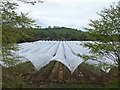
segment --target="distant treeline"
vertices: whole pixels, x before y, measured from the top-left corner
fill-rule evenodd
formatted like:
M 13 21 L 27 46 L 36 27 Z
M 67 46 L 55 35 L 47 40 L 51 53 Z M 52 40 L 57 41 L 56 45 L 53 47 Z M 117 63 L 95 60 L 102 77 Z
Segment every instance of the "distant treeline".
M 84 32 L 80 30 L 68 28 L 62 27 L 56 27 L 52 28 L 48 27 L 50 28 L 43 28 L 45 29 L 41 28 L 31 28 L 24 30 L 23 29 L 24 34 L 23 37 L 19 38 L 21 39 L 17 41 L 21 43 L 22 42 L 28 42 L 40 40 L 72 40 L 76 41 L 76 40 L 80 41 L 84 41 L 91 40 L 88 36 L 88 33 L 86 32 Z

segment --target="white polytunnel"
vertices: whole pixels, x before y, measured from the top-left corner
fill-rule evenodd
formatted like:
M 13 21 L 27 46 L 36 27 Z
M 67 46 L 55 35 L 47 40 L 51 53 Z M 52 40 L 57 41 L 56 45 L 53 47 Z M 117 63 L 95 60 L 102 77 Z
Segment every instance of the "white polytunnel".
M 90 50 L 89 49 L 82 46 L 82 41 L 46 41 L 38 40 L 40 41 L 32 42 L 28 42 L 19 44 L 19 51 L 18 51 L 14 53 L 17 53 L 15 54 L 20 56 L 20 60 L 23 62 L 30 61 L 34 66 L 36 70 L 39 70 L 40 69 L 51 62 L 52 61 L 56 61 L 60 62 L 66 66 L 71 72 L 72 73 L 74 72 L 79 65 L 83 62 L 84 62 L 91 65 L 96 64 L 96 65 L 100 63 L 99 61 L 102 59 L 99 60 L 98 58 L 98 61 L 90 60 L 85 61 L 79 56 L 77 55 L 80 54 L 80 55 L 87 54 L 88 56 Z M 104 57 L 104 60 L 101 61 L 110 65 L 116 64 L 114 63 L 115 62 L 109 59 Z M 106 69 L 106 72 L 109 72 L 110 68 L 109 67 L 107 71 Z M 101 69 L 101 70 L 105 71 L 103 66 Z M 4 62 L 0 61 L 1 64 L 4 64 L 2 63 Z
M 67 43 L 70 48 L 73 52 L 75 54 L 81 54 L 81 55 L 85 54 L 89 54 L 89 49 L 85 48 L 82 46 L 81 47 L 79 43 L 79 45 L 75 45 L 72 41 L 72 43 Z
M 56 42 L 54 46 L 46 53 L 49 54 L 53 56 L 55 55 L 59 46 L 59 42 Z
M 46 65 L 50 62 L 50 58 L 52 58 L 52 55 L 44 54 L 37 55 L 33 54 L 34 55 L 30 54 L 29 55 L 25 57 L 29 60 L 30 60 L 36 69 L 37 70 L 38 70 L 42 67 Z
M 58 61 L 62 63 L 66 66 L 67 66 L 70 71 L 71 69 L 66 59 L 65 58 L 65 54 L 63 46 L 63 42 L 61 41 L 59 45 L 58 49 L 55 56 L 51 59 L 51 61 L 56 60 L 54 61 Z
M 73 53 L 66 43 L 64 41 L 65 54 L 65 56 L 69 65 L 70 65 L 71 70 L 72 74 L 77 67 L 78 66 L 84 61 L 82 58 L 78 57 L 75 55 Z

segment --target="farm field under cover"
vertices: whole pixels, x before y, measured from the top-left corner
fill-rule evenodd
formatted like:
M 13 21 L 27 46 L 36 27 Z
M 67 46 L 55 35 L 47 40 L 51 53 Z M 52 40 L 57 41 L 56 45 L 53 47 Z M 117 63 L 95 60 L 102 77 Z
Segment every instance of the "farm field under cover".
M 16 55 L 20 56 L 19 58 L 22 62 L 12 67 L 3 67 L 3 70 L 5 75 L 3 76 L 4 80 L 4 82 L 8 85 L 7 81 L 9 70 L 10 68 L 10 70 L 15 68 L 16 72 L 22 73 L 21 76 L 26 82 L 32 82 L 33 87 L 78 87 L 86 87 L 85 83 L 86 84 L 88 84 L 87 88 L 92 87 L 101 87 L 101 85 L 104 85 L 105 88 L 105 83 L 109 83 L 110 82 L 110 78 L 114 77 L 118 77 L 116 73 L 118 73 L 117 68 L 114 68 L 114 62 L 109 59 L 106 58 L 106 59 L 101 62 L 103 62 L 110 65 L 108 66 L 110 67 L 99 67 L 100 59 L 99 59 L 96 61 L 92 60 L 88 60 L 86 61 L 78 55 L 90 54 L 89 52 L 90 50 L 89 49 L 82 46 L 82 41 L 41 41 L 40 39 L 40 41 L 25 43 L 23 43 L 19 44 L 19 46 L 20 50 L 16 52 Z M 115 78 L 115 80 L 115 85 L 118 85 L 116 84 L 117 82 Z M 5 66 L 4 63 L 1 62 L 2 65 Z M 13 73 L 12 76 L 14 76 Z
M 104 58 L 104 60 L 98 59 L 97 61 L 93 60 L 90 60 L 90 59 L 86 61 L 79 56 L 79 55 L 83 55 L 85 54 L 90 55 L 89 51 L 90 51 L 89 49 L 82 46 L 82 41 L 35 41 L 37 42 L 23 43 L 19 44 L 20 48 L 20 49 L 16 54 L 23 57 L 20 59 L 24 62 L 29 60 L 29 62 L 30 60 L 36 69 L 37 70 L 38 70 L 42 67 L 46 65 L 52 61 L 56 61 L 60 62 L 66 66 L 71 72 L 72 74 L 78 66 L 82 63 L 84 62 L 88 64 L 95 64 L 96 66 L 101 62 L 112 65 L 114 65 L 114 62 L 111 60 L 107 58 Z M 108 73 L 110 69 L 111 68 L 109 68 L 105 70 L 105 67 L 101 67 L 102 70 L 107 72 Z

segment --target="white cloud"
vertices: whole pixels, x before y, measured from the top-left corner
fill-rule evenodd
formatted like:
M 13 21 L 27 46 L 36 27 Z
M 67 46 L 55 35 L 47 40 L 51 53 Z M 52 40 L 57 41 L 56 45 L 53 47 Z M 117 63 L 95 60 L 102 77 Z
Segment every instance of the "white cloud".
M 41 4 L 42 3 L 38 3 L 34 5 L 21 3 L 19 1 L 20 6 L 18 12 L 22 11 L 23 12 L 27 12 L 31 11 L 32 12 L 28 15 L 31 17 L 38 20 L 37 23 L 43 26 L 50 26 L 48 25 L 55 26 L 64 26 L 76 28 L 86 27 L 89 22 L 90 19 L 100 18 L 99 17 L 96 13 L 96 12 L 100 12 L 104 7 L 108 7 L 108 6 L 113 3 L 111 2 L 116 2 L 119 0 L 88 0 L 90 1 L 86 0 L 45 0 L 45 2 Z

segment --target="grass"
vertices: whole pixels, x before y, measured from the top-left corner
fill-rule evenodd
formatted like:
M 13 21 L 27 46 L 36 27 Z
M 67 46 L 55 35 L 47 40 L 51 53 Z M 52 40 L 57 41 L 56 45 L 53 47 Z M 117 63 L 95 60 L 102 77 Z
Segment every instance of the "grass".
M 30 87 L 30 85 L 24 81 L 24 76 L 26 73 L 30 73 L 35 71 L 33 65 L 29 62 L 25 62 L 27 63 L 23 63 L 9 68 L 2 67 L 2 73 L 3 71 L 2 76 L 2 80 L 3 78 L 2 83 L 2 87 L 5 88 L 19 88 L 26 87 Z
M 110 83 L 105 86 L 107 88 L 120 88 L 118 79 L 114 79 L 116 80 L 112 80 L 109 82 Z
M 69 83 L 65 85 L 67 89 L 68 88 L 103 88 L 99 85 L 95 84 L 86 84 L 74 83 Z
M 42 68 L 41 69 L 40 71 L 35 71 L 35 70 L 31 62 L 27 62 L 20 64 L 13 67 L 7 68 L 3 67 L 2 69 L 3 73 L 2 77 L 3 79 L 3 83 L 2 81 L 3 88 L 41 88 L 39 87 L 44 88 L 104 88 L 102 87 L 107 88 L 118 88 L 118 78 L 115 73 L 118 71 L 115 72 L 116 69 L 111 70 L 109 74 L 108 75 L 112 76 L 108 83 L 102 84 L 103 83 L 99 83 L 95 82 L 97 83 L 88 82 L 89 80 L 88 81 L 83 79 L 84 82 L 76 82 L 71 81 L 71 78 L 72 78 L 76 78 L 76 74 L 79 72 L 75 72 L 75 74 L 71 77 L 71 74 L 70 73 L 68 69 L 63 65 L 62 64 L 63 72 L 63 81 L 68 80 L 68 82 L 64 82 L 60 83 L 56 82 L 51 82 L 48 80 L 39 81 L 39 76 L 40 73 L 45 73 L 46 77 L 48 78 L 51 73 L 51 72 L 54 67 L 56 62 L 50 62 L 49 64 Z M 84 70 L 80 65 L 78 70 L 82 70 L 84 73 L 84 75 L 89 75 L 86 77 L 92 76 L 90 75 L 94 75 L 94 74 L 89 74 L 92 72 L 88 72 L 91 68 L 89 66 L 85 65 L 85 67 L 83 64 Z M 36 77 L 38 77 L 38 78 L 38 79 L 34 79 L 38 81 L 33 82 L 31 80 L 27 80 L 23 77 L 28 73 L 33 75 L 36 74 L 35 78 Z M 58 73 L 58 70 L 56 66 L 55 71 L 56 71 L 55 74 Z M 97 73 L 95 73 L 95 76 L 96 78 Z M 99 73 L 98 77 L 100 75 Z M 57 74 L 56 76 L 58 76 Z M 78 81 L 80 81 L 79 79 Z

